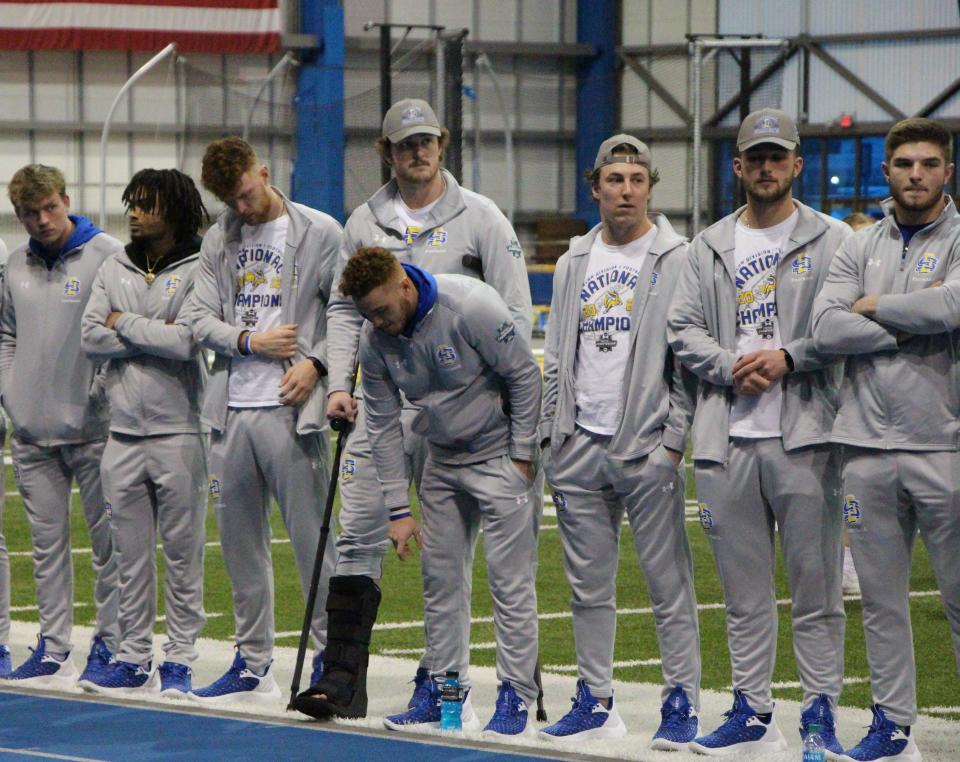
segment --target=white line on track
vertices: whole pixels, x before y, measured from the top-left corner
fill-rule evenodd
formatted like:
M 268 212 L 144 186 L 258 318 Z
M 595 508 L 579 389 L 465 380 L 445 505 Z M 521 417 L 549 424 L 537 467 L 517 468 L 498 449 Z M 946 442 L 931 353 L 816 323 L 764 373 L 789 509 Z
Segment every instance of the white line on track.
M 8 753 L 28 757 L 34 757 L 48 759 L 63 760 L 71 762 L 104 762 L 99 758 L 94 758 L 82 757 L 41 752 L 29 749 L 4 747 L 0 747 L 0 753 Z

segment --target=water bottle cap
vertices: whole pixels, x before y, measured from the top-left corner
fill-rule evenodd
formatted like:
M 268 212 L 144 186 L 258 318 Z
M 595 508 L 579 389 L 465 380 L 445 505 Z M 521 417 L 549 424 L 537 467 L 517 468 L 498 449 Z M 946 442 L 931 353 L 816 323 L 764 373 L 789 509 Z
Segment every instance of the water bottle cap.
M 820 725 L 816 723 L 811 723 L 808 727 L 810 733 L 819 733 L 821 729 Z

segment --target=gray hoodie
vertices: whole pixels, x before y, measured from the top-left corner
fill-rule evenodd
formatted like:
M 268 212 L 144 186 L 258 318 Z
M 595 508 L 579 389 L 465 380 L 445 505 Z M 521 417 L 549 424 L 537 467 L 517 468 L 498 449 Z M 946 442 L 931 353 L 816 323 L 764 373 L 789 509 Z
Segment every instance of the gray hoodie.
M 465 464 L 480 462 L 508 453 L 514 459 L 535 461 L 537 452 L 537 430 L 541 401 L 540 370 L 525 339 L 520 334 L 506 305 L 492 287 L 468 276 L 435 275 L 438 293 L 434 305 L 415 328 L 411 338 L 391 336 L 366 323 L 361 336 L 360 357 L 368 436 L 388 509 L 409 504 L 400 419 L 401 402 L 400 391 L 419 412 L 412 429 L 427 438 L 430 456 L 440 463 Z M 503 397 L 508 400 L 509 414 L 504 409 Z
M 122 251 L 121 242 L 100 231 L 80 247 L 62 253 L 50 269 L 42 258 L 25 244 L 10 254 L 3 284 L 2 310 L 0 314 L 0 393 L 17 438 L 36 445 L 50 447 L 84 442 L 104 438 L 107 433 L 107 412 L 94 382 L 98 364 L 81 350 L 81 319 L 98 269 L 106 258 Z
M 110 431 L 122 434 L 142 436 L 200 432 L 200 406 L 206 374 L 206 367 L 186 321 L 180 313 L 191 292 L 199 254 L 189 255 L 157 272 L 154 283 L 148 286 L 141 270 L 136 267 L 125 251 L 108 258 L 97 274 L 82 322 L 82 347 L 94 361 L 107 361 L 105 382 L 110 408 Z M 124 312 L 112 329 L 105 328 L 103 322 L 112 311 Z
M 241 240 L 242 217 L 227 208 L 204 237 L 193 292 L 186 306 L 186 318 L 198 344 L 216 352 L 200 418 L 206 426 L 221 432 L 225 429 L 229 399 L 228 386 L 231 359 L 241 355 L 236 342 L 244 329 L 234 311 L 237 292 L 235 266 Z M 285 324 L 297 324 L 297 351 L 293 360 L 284 362 L 286 366 L 307 357 L 315 358 L 326 366 L 327 305 L 330 298 L 333 273 L 342 233 L 340 225 L 329 215 L 289 200 L 278 189 L 273 188 L 283 198 L 290 218 L 283 263 L 281 320 Z M 303 434 L 325 430 L 327 426 L 326 409 L 326 377 L 319 379 L 311 395 L 298 411 L 297 432 Z
M 935 221 L 915 234 L 907 248 L 895 222 L 891 198 L 882 202 L 886 219 L 848 239 L 833 260 L 826 282 L 814 305 L 814 338 L 819 351 L 846 355 L 838 415 L 833 430 L 833 441 L 867 448 L 914 450 L 957 450 L 960 445 L 960 215 L 948 195 L 945 208 Z M 875 320 L 849 311 L 853 303 L 863 295 L 880 295 Z M 930 288 L 936 281 L 943 281 L 943 286 Z
M 671 346 L 682 362 L 700 378 L 693 426 L 694 458 L 726 463 L 728 450 L 730 409 L 734 396 L 733 367 L 737 360 L 736 340 L 738 297 L 735 272 L 735 225 L 745 206 L 706 229 L 694 239 L 669 312 L 668 335 Z M 849 226 L 794 200 L 800 217 L 777 267 L 777 313 L 781 340 L 794 361 L 794 371 L 782 377 L 783 395 L 781 418 L 783 445 L 787 451 L 829 441 L 836 411 L 840 369 L 836 357 L 816 350 L 812 337 L 812 301 L 825 280 L 830 262 L 842 242 L 852 232 Z
M 661 213 L 649 217 L 657 228 L 657 233 L 641 269 L 633 299 L 630 337 L 631 351 L 623 379 L 610 381 L 625 388 L 624 406 L 619 412 L 620 424 L 607 447 L 609 457 L 622 460 L 640 458 L 661 444 L 680 452 L 684 451 L 693 410 L 692 390 L 696 380 L 685 379 L 690 387 L 684 388 L 681 376 L 685 375 L 666 342 L 666 315 L 678 278 L 687 257 L 688 245 Z M 558 260 L 554 277 L 553 296 L 544 352 L 544 397 L 540 433 L 541 439 L 550 438 L 552 448 L 559 448 L 574 429 L 576 416 L 575 389 L 581 294 L 591 248 L 602 227 L 598 225 L 584 236 L 572 239 L 569 250 Z
M 492 285 L 506 303 L 522 337 L 529 341 L 532 329 L 532 305 L 525 260 L 515 233 L 506 218 L 490 199 L 461 187 L 447 170 L 441 170 L 446 186 L 443 194 L 434 207 L 422 233 L 409 246 L 405 241 L 403 224 L 396 215 L 394 201 L 398 193 L 397 182 L 392 180 L 378 190 L 368 201 L 353 212 L 346 223 L 328 316 L 330 324 L 328 354 L 330 376 L 329 391 L 350 391 L 353 387 L 353 376 L 362 319 L 350 299 L 342 296 L 336 286 L 345 263 L 362 246 L 378 246 L 389 250 L 402 262 L 414 264 L 434 273 L 460 273 L 478 278 Z

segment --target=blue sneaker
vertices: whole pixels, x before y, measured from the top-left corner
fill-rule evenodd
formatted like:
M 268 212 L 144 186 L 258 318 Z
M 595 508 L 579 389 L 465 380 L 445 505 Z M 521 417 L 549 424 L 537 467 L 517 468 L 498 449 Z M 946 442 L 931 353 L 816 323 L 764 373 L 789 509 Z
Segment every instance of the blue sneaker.
M 827 759 L 835 760 L 843 753 L 843 749 L 836 737 L 834 717 L 829 698 L 826 694 L 821 694 L 814 701 L 809 708 L 803 711 L 801 715 L 799 730 L 802 742 L 807 738 L 810 724 L 818 724 L 820 728 L 819 734 L 824 743 Z
M 427 728 L 440 728 L 441 702 L 440 684 L 432 678 L 428 670 L 418 667 L 414 680 L 414 691 L 405 712 L 384 717 L 384 724 L 388 729 L 402 731 L 417 731 Z M 479 720 L 472 706 L 471 692 L 468 688 L 465 693 L 461 713 L 462 726 L 464 730 L 479 730 Z
M 246 662 L 238 650 L 230 668 L 221 678 L 206 687 L 190 691 L 187 695 L 198 703 L 212 705 L 221 705 L 235 702 L 247 704 L 274 704 L 282 699 L 281 693 L 268 666 L 262 675 L 258 675 L 247 667 Z
M 11 654 L 6 645 L 0 645 L 0 678 L 8 677 L 13 672 Z
M 768 752 L 785 751 L 788 747 L 787 743 L 772 717 L 765 724 L 750 705 L 740 690 L 735 689 L 733 707 L 724 713 L 725 721 L 714 731 L 708 735 L 696 738 L 687 745 L 689 750 L 712 756 L 719 756 L 737 754 L 743 752 Z
M 164 696 L 176 698 L 185 698 L 192 688 L 192 679 L 193 671 L 189 666 L 174 662 L 164 661 L 157 670 L 151 683 L 150 690 Z
M 897 725 L 887 718 L 879 705 L 873 705 L 873 719 L 866 736 L 853 748 L 846 751 L 839 759 L 843 762 L 920 762 L 921 754 L 909 732 L 909 728 L 905 729 Z
M 318 685 L 322 679 L 324 674 L 323 657 L 323 650 L 313 656 L 311 677 L 309 685 L 312 687 Z
M 85 668 L 80 677 L 80 681 L 88 683 L 95 684 L 98 677 L 110 669 L 113 658 L 113 654 L 99 635 L 95 635 L 93 639 Z
M 512 685 L 509 681 L 504 680 L 501 684 L 499 691 L 494 714 L 483 730 L 483 736 L 534 736 L 536 731 L 532 723 L 528 721 L 528 710 L 526 704 L 520 699 Z
M 699 719 L 684 690 L 681 686 L 676 686 L 668 695 L 661 708 L 661 723 L 650 743 L 650 748 L 654 750 L 675 751 L 687 751 L 690 742 L 700 735 Z
M 20 685 L 38 688 L 51 689 L 66 689 L 74 687 L 77 681 L 78 674 L 69 653 L 59 657 L 52 654 L 48 654 L 46 650 L 46 640 L 41 633 L 38 637 L 38 644 L 36 648 L 31 648 L 32 653 L 30 657 L 4 679 L 19 681 Z
M 107 669 L 101 671 L 88 678 L 81 678 L 77 685 L 88 691 L 108 695 L 128 695 L 142 693 L 144 687 L 150 679 L 152 671 L 150 661 L 144 666 L 124 661 L 114 660 Z
M 593 695 L 583 679 L 577 681 L 576 693 L 572 700 L 572 709 L 557 722 L 539 731 L 538 737 L 543 740 L 564 742 L 597 739 L 619 738 L 624 736 L 627 730 L 614 705 L 612 696 L 609 710 Z

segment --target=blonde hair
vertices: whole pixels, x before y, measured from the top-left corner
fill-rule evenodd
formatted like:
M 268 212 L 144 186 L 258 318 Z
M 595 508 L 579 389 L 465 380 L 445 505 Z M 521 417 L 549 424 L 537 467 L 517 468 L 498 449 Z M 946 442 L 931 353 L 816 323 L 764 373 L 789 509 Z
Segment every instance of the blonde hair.
M 65 178 L 61 170 L 55 167 L 39 164 L 31 164 L 25 166 L 16 172 L 11 179 L 8 186 L 8 196 L 15 210 L 19 214 L 20 208 L 26 204 L 34 203 L 55 193 L 66 198 Z

